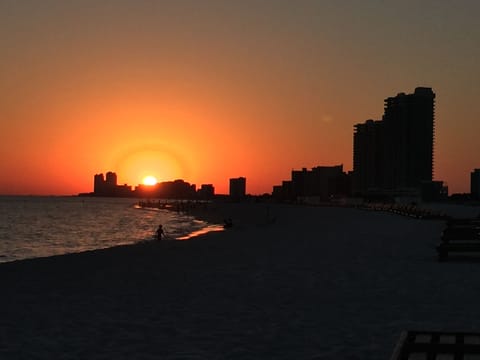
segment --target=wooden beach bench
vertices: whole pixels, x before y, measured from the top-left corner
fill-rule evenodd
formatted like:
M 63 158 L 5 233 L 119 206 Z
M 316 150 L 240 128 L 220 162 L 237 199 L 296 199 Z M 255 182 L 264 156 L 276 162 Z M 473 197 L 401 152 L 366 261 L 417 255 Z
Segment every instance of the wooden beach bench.
M 473 219 L 464 219 L 457 221 L 448 221 L 447 226 L 444 230 L 441 237 L 441 242 L 437 247 L 438 257 L 440 261 L 445 260 L 448 258 L 449 253 L 465 253 L 469 254 L 474 253 L 480 253 L 480 229 L 477 224 L 477 221 Z
M 480 240 L 480 229 L 473 227 L 462 227 L 458 228 L 456 227 L 448 227 L 443 231 L 442 236 L 442 241 L 449 241 L 458 239 Z
M 453 226 L 480 226 L 480 219 L 464 218 L 458 219 L 450 218 L 448 219 L 447 220 L 447 225 L 448 227 Z
M 390 359 L 391 360 L 480 360 L 480 333 L 448 332 L 409 331 L 408 331 L 403 331 Z
M 480 241 L 471 241 L 465 240 L 467 241 L 444 242 L 440 243 L 437 247 L 437 251 L 439 260 L 442 261 L 447 259 L 450 253 L 462 253 L 467 254 L 476 253 L 480 254 Z

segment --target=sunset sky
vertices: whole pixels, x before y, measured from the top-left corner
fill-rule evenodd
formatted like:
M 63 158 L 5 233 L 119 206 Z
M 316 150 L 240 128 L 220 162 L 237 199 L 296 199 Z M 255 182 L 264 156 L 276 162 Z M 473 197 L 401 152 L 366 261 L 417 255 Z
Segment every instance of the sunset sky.
M 213 183 L 218 194 L 228 192 L 228 178 L 243 176 L 247 177 L 247 192 L 257 194 L 272 191 L 272 186 L 290 178 L 291 170 L 315 166 L 344 164 L 344 170 L 352 170 L 353 126 L 368 119 L 380 119 L 383 113 L 383 100 L 400 92 L 412 93 L 417 86 L 432 87 L 436 95 L 435 179 L 446 181 L 451 192 L 469 192 L 469 173 L 480 166 L 480 0 L 408 0 L 401 1 L 341 0 L 138 1 L 112 0 L 100 1 L 0 0 L 0 194 L 73 194 L 92 191 L 94 173 L 116 171 L 119 182 L 137 185 L 145 175 L 153 175 L 160 181 L 180 178 L 195 184 Z

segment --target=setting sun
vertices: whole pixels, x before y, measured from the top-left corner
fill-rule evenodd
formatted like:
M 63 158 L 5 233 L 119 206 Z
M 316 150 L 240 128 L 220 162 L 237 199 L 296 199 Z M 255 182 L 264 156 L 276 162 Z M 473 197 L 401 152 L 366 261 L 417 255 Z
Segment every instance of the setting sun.
M 153 176 L 146 176 L 143 180 L 143 184 L 146 185 L 152 186 L 157 184 L 157 179 Z

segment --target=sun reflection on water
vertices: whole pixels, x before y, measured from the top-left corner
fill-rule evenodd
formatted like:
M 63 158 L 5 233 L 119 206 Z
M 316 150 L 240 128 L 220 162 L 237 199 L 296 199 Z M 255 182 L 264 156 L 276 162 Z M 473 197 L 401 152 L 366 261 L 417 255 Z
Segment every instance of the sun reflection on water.
M 187 235 L 176 238 L 176 240 L 188 240 L 198 236 L 206 234 L 210 232 L 214 232 L 223 231 L 224 227 L 221 225 L 210 225 L 205 227 L 198 230 L 192 232 Z

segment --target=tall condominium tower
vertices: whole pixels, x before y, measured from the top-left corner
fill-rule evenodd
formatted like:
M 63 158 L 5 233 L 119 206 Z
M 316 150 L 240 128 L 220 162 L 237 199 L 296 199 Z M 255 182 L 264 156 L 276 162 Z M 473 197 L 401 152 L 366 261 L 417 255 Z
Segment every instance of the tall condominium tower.
M 414 94 L 399 94 L 395 97 L 385 99 L 385 112 L 383 118 L 385 129 L 385 187 L 390 189 L 409 188 L 418 188 L 422 182 L 432 181 L 433 175 L 434 118 L 434 103 L 435 95 L 431 88 L 416 88 Z
M 387 190 L 420 189 L 422 182 L 431 182 L 433 177 L 434 116 L 434 103 L 435 95 L 431 88 L 417 87 L 412 95 L 401 93 L 396 96 L 385 99 L 384 115 L 381 121 L 368 121 L 363 124 L 355 124 L 354 143 L 354 192 L 364 194 L 370 189 L 374 188 Z
M 353 151 L 354 159 L 354 169 L 352 185 L 352 190 L 353 194 L 364 194 L 369 190 L 378 189 L 383 187 L 383 158 L 384 154 L 383 149 L 383 121 L 368 120 L 362 124 L 356 124 L 354 127 L 354 147 Z

